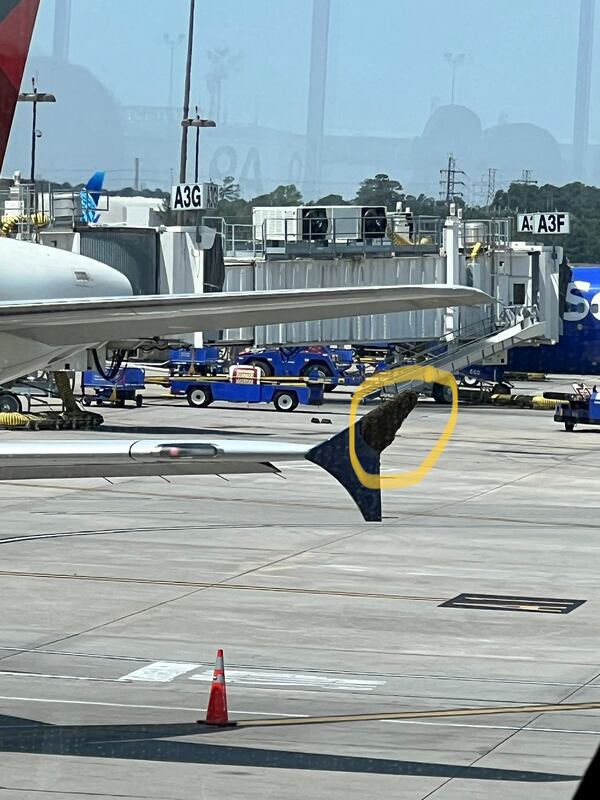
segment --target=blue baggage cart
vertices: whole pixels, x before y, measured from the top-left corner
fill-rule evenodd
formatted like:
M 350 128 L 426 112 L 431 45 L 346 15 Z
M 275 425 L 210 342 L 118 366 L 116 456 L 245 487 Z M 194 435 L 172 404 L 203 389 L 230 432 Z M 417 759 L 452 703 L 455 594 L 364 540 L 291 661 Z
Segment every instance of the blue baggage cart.
M 170 380 L 171 394 L 176 395 L 186 395 L 189 406 L 200 408 L 207 407 L 216 401 L 239 403 L 272 403 L 276 410 L 282 412 L 292 412 L 299 405 L 320 405 L 323 401 L 323 383 L 298 383 L 294 384 L 280 383 L 237 383 L 230 380 L 207 379 L 186 377 L 175 377 Z
M 138 409 L 143 403 L 143 396 L 137 392 L 145 388 L 145 370 L 138 368 L 125 368 L 120 370 L 113 381 L 108 381 L 97 372 L 92 370 L 86 370 L 82 375 L 82 403 L 89 406 L 94 400 L 98 406 L 108 402 L 121 407 L 125 406 L 126 401 L 133 401 Z M 87 389 L 93 390 L 93 395 L 86 393 Z
M 223 366 L 224 362 L 221 357 L 219 348 L 215 347 L 204 347 L 202 348 L 191 348 L 171 349 L 169 357 L 169 370 L 171 377 L 176 374 L 183 375 L 189 373 L 192 365 L 192 355 L 195 373 L 203 375 L 216 374 Z
M 332 391 L 341 383 L 348 385 L 358 385 L 364 381 L 364 368 L 354 362 L 352 349 L 318 345 L 320 346 L 294 346 L 268 349 L 260 348 L 247 351 L 240 354 L 237 359 L 237 364 L 258 367 L 264 377 L 293 377 L 317 379 L 324 381 L 325 391 Z M 349 370 L 355 366 L 355 372 L 348 374 Z

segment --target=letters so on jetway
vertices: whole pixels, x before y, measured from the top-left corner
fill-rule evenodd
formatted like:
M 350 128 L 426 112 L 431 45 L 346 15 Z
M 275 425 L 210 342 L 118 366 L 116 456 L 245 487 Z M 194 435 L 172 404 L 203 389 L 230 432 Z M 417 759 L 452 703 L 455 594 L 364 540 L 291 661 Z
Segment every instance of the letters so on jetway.
M 517 232 L 540 235 L 545 234 L 568 234 L 570 231 L 570 217 L 568 212 L 541 212 L 539 213 L 517 214 Z
M 170 206 L 172 210 L 180 211 L 208 209 L 215 208 L 218 202 L 218 188 L 217 184 L 211 183 L 196 183 L 192 184 L 180 184 L 172 186 Z

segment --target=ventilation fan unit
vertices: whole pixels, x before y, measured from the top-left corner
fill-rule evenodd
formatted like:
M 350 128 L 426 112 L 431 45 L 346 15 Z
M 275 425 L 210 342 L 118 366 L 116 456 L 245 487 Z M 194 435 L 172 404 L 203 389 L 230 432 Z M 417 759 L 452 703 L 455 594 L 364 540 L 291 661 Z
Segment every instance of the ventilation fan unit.
M 387 220 L 385 207 L 373 206 L 361 208 L 362 230 L 362 238 L 365 240 L 382 239 L 386 236 Z
M 302 218 L 302 239 L 308 241 L 322 241 L 327 239 L 329 228 L 329 221 L 326 207 L 318 207 L 301 207 L 300 210 Z

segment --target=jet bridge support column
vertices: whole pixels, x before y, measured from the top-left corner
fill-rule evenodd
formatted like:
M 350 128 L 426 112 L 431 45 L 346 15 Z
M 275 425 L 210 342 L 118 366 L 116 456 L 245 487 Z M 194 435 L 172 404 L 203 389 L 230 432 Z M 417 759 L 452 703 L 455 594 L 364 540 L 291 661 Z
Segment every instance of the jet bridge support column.
M 456 205 L 453 202 L 450 206 L 450 212 L 445 222 L 444 233 L 444 246 L 446 258 L 446 285 L 459 284 L 460 270 L 459 237 L 459 232 L 462 221 L 462 209 L 456 209 Z M 458 327 L 457 310 L 451 307 L 445 308 L 444 321 L 444 334 L 450 334 Z

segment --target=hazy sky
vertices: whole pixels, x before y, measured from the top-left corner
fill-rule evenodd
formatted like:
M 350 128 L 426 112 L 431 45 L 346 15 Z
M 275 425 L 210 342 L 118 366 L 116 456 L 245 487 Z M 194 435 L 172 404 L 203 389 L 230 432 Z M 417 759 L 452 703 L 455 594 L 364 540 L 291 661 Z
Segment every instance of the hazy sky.
M 502 114 L 509 121 L 530 121 L 549 129 L 560 142 L 571 138 L 579 4 L 574 0 L 504 0 L 500 3 L 481 0 L 463 0 L 453 3 L 442 0 L 379 0 L 373 4 L 358 0 L 331 0 L 330 45 L 326 127 L 329 132 L 369 132 L 388 135 L 417 135 L 422 129 L 435 97 L 442 103 L 450 101 L 450 69 L 443 57 L 444 52 L 465 53 L 465 62 L 457 70 L 456 101 L 477 111 L 485 125 L 494 124 Z M 311 0 L 197 0 L 194 101 L 206 100 L 207 50 L 224 47 L 241 54 L 241 63 L 226 83 L 228 122 L 253 122 L 299 132 L 305 127 L 311 16 Z M 169 49 L 163 40 L 163 33 L 175 36 L 186 31 L 189 2 L 185 0 L 73 0 L 70 57 L 74 63 L 87 64 L 124 105 L 166 105 L 169 91 Z M 33 47 L 37 54 L 51 53 L 55 0 L 42 0 Z M 591 141 L 600 141 L 600 105 L 592 112 Z M 178 46 L 176 65 L 181 76 L 185 45 Z M 596 50 L 595 67 L 600 66 L 600 47 Z
M 579 0 L 422 0 L 418 2 L 403 0 L 331 0 L 325 133 L 355 137 L 352 142 L 330 144 L 321 169 L 322 191 L 352 192 L 361 179 L 382 171 L 399 178 L 409 189 L 437 194 L 440 171 L 452 150 L 474 186 L 491 167 L 498 167 L 499 185 L 520 176 L 522 169 L 533 168 L 537 179 L 558 182 L 573 176 L 571 150 L 579 17 Z M 144 183 L 167 187 L 178 171 L 179 111 L 167 119 L 132 113 L 128 106 L 166 108 L 170 91 L 170 47 L 163 39 L 184 39 L 175 48 L 173 99 L 181 108 L 189 0 L 72 0 L 69 64 L 52 58 L 56 0 L 42 0 L 25 80 L 37 69 L 39 89 L 57 92 L 58 105 L 40 110 L 39 124 L 44 134 L 39 143 L 38 175 L 58 180 L 77 180 L 90 169 L 106 168 L 110 186 L 132 183 L 134 157 L 141 158 Z M 192 105 L 199 104 L 205 115 L 211 114 L 207 78 L 213 69 L 209 53 L 227 48 L 231 65 L 222 85 L 222 109 L 217 130 L 203 132 L 201 178 L 218 180 L 232 173 L 245 192 L 258 194 L 279 184 L 309 180 L 306 141 L 300 137 L 306 127 L 313 0 L 197 0 Z M 510 124 L 490 137 L 478 127 L 469 141 L 469 115 L 464 113 L 452 132 L 438 120 L 436 142 L 430 141 L 420 155 L 418 141 L 433 109 L 451 103 L 451 69 L 443 54 L 465 55 L 456 73 L 455 103 L 475 112 L 485 130 L 504 122 Z M 22 107 L 17 114 L 4 169 L 26 168 L 31 110 Z M 589 142 L 600 143 L 600 104 L 593 104 L 600 87 L 593 79 Z M 574 176 L 600 181 L 600 154 L 590 152 L 587 173 Z M 526 134 L 511 123 L 531 123 L 545 130 Z M 594 74 L 600 74 L 600 45 L 594 56 Z M 360 139 L 369 136 L 387 137 L 387 142 Z M 564 147 L 560 152 L 546 130 Z

